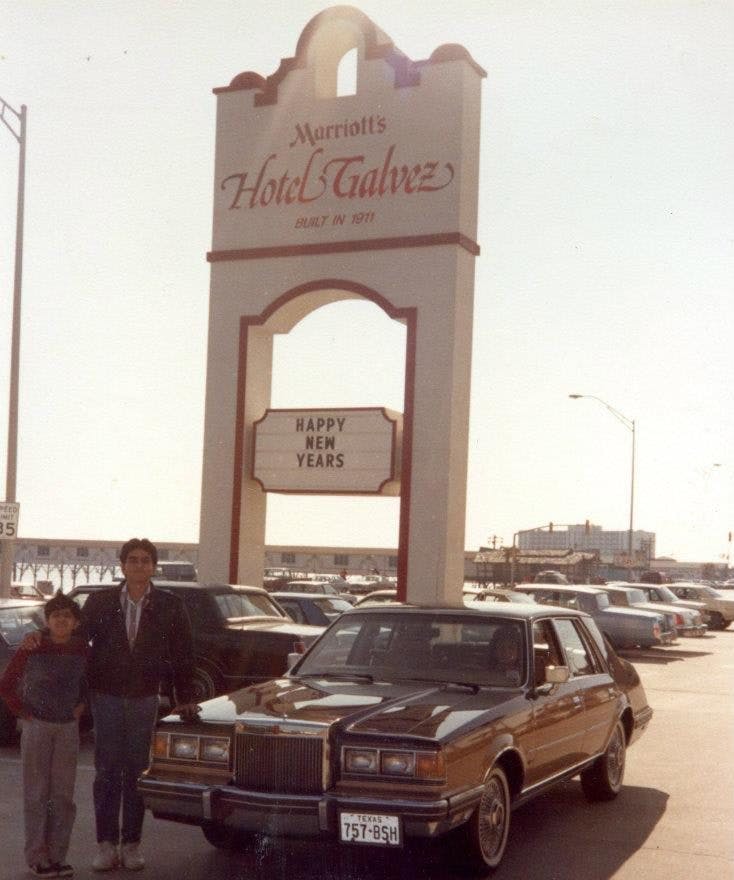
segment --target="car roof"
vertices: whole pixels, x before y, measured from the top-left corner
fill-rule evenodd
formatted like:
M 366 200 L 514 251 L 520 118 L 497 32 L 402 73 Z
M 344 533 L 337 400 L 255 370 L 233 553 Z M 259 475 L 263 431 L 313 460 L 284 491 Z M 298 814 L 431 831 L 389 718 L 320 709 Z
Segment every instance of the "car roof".
M 30 597 L 2 597 L 0 600 L 0 608 L 16 608 L 39 607 L 45 605 L 46 599 L 41 599 Z
M 603 593 L 606 585 L 602 586 L 555 584 L 542 584 L 538 583 L 528 584 L 523 583 L 515 586 L 516 592 L 526 592 L 546 590 L 550 589 L 554 591 L 561 592 L 595 594 Z
M 154 577 L 152 581 L 155 587 L 171 591 L 187 589 L 194 589 L 212 594 L 233 592 L 238 593 L 249 593 L 269 595 L 268 591 L 261 587 L 234 584 L 204 583 L 193 581 L 171 581 Z M 87 584 L 74 587 L 73 593 L 119 588 L 120 584 L 103 583 L 105 584 Z
M 358 606 L 344 613 L 345 617 L 360 614 L 378 615 L 391 614 L 421 615 L 456 614 L 481 618 L 494 617 L 519 618 L 530 620 L 541 617 L 556 616 L 564 617 L 573 616 L 588 619 L 589 615 L 582 611 L 534 603 L 522 603 L 509 602 L 505 603 L 491 603 L 490 607 L 468 607 L 462 604 L 450 605 L 423 606 L 398 604 L 392 605 Z
M 289 581 L 288 580 L 288 585 L 306 584 L 311 585 L 316 585 L 331 584 L 332 581 L 324 579 L 294 579 Z
M 273 597 L 286 600 L 291 599 L 302 599 L 311 602 L 318 602 L 340 600 L 348 603 L 348 600 L 339 595 L 320 594 L 312 593 L 302 593 L 287 591 L 269 591 L 268 594 Z

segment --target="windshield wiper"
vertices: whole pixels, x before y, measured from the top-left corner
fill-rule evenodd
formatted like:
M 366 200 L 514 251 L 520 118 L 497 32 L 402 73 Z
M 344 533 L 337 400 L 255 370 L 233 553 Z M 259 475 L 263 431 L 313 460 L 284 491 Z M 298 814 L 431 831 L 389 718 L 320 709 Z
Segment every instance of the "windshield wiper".
M 295 677 L 305 678 L 309 678 L 313 677 L 320 678 L 340 680 L 358 680 L 362 681 L 373 682 L 374 678 L 372 675 L 364 673 L 352 673 L 348 672 L 340 673 L 328 671 L 320 671 L 316 672 L 297 673 Z
M 480 689 L 481 686 L 477 684 L 457 681 L 449 681 L 432 678 L 424 678 L 409 676 L 398 679 L 401 681 L 412 681 L 429 684 L 436 686 L 446 685 L 469 689 L 473 693 L 477 693 Z

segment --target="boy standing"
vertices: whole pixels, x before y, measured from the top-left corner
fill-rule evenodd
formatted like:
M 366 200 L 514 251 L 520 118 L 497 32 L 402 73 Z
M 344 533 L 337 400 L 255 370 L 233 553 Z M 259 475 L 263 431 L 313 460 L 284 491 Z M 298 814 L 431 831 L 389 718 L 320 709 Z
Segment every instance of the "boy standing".
M 82 619 L 78 604 L 60 591 L 43 606 L 48 629 L 36 649 L 29 651 L 20 646 L 0 680 L 0 695 L 12 712 L 22 719 L 21 753 L 24 800 L 25 856 L 31 871 L 40 877 L 63 877 L 72 875 L 73 869 L 65 861 L 76 811 L 73 799 L 79 742 L 78 720 L 84 710 L 86 686 L 85 676 L 87 644 L 75 634 Z

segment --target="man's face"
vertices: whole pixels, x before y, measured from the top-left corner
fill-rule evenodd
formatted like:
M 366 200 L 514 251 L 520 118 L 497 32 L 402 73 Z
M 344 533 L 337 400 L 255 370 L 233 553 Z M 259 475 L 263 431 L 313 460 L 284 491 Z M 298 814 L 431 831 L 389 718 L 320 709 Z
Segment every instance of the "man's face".
M 142 549 L 138 548 L 129 552 L 124 563 L 121 564 L 123 574 L 129 586 L 138 587 L 142 587 L 147 585 L 155 570 L 155 565 L 149 553 Z

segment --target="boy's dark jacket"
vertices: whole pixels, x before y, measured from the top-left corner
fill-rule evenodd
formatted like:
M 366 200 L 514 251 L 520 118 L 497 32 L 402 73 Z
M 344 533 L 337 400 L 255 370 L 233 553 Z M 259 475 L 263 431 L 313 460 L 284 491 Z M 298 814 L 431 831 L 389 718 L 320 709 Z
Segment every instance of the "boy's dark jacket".
M 112 588 L 93 592 L 88 597 L 82 610 L 86 634 L 91 642 L 88 670 L 89 688 L 94 691 L 121 697 L 139 697 L 157 695 L 162 678 L 166 678 L 168 665 L 172 671 L 177 703 L 191 702 L 194 661 L 191 625 L 182 601 L 170 593 L 151 586 L 150 592 L 144 600 L 136 639 L 133 648 L 129 646 L 121 601 L 121 591 L 124 584 Z

